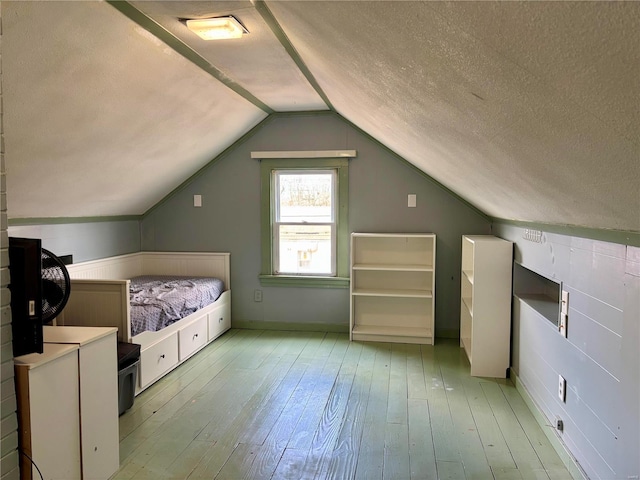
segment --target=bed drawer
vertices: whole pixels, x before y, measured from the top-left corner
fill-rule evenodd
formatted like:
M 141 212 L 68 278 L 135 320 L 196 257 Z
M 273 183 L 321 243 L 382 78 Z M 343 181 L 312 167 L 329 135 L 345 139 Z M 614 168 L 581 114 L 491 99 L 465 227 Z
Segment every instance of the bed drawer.
M 231 325 L 230 310 L 230 302 L 227 301 L 208 314 L 208 327 L 209 341 L 213 340 L 229 329 Z
M 140 368 L 140 386 L 143 388 L 173 368 L 178 362 L 178 333 L 176 332 L 157 343 L 141 351 Z
M 207 336 L 207 314 L 179 330 L 179 354 L 180 362 L 184 360 L 207 344 L 208 339 Z

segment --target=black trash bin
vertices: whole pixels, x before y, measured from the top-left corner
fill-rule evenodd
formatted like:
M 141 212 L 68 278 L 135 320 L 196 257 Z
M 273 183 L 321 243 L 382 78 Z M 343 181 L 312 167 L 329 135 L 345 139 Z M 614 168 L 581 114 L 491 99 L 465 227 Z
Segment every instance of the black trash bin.
M 141 346 L 137 344 L 122 342 L 118 342 L 117 351 L 118 349 L 118 394 L 119 416 L 132 406 L 134 401 L 137 378 L 137 370 L 140 358 L 140 350 Z

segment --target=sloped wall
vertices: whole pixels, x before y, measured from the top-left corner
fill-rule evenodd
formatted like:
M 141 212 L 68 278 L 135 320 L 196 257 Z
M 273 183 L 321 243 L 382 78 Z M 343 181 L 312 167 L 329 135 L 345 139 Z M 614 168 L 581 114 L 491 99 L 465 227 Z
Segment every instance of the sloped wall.
M 273 115 L 250 135 L 204 169 L 189 182 L 146 215 L 141 223 L 142 250 L 231 251 L 232 315 L 234 321 L 324 325 L 328 328 L 347 330 L 349 319 L 349 290 L 345 289 L 262 287 L 257 279 L 260 271 L 260 161 L 250 159 L 251 151 L 272 151 L 357 149 L 357 157 L 349 162 L 349 232 L 432 232 L 437 234 L 436 285 L 436 336 L 458 336 L 461 235 L 490 233 L 490 223 L 487 218 L 335 114 Z M 407 196 L 410 192 L 417 195 L 417 208 L 407 208 Z M 203 207 L 193 207 L 193 194 L 202 194 Z M 263 302 L 254 302 L 254 289 L 263 289 Z
M 591 479 L 622 479 L 637 478 L 640 474 L 640 407 L 640 248 L 572 236 L 543 232 L 541 243 L 524 240 L 524 228 L 496 223 L 494 233 L 515 243 L 515 260 L 523 266 L 559 283 L 569 294 L 568 336 L 564 339 L 553 324 L 525 303 L 514 297 L 513 314 L 512 365 L 521 383 L 546 417 L 549 425 L 555 425 L 555 418 L 563 419 L 564 431 L 558 436 Z M 567 380 L 566 401 L 562 403 L 558 396 L 559 374 Z

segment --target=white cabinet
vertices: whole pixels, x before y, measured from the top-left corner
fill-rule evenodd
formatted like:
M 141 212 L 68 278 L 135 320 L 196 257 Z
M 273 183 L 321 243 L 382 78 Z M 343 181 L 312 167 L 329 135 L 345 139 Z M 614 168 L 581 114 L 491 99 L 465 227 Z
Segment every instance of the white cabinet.
M 434 343 L 434 313 L 435 257 L 436 238 L 434 234 L 402 234 L 352 233 L 351 238 L 350 324 L 350 334 L 351 340 L 430 344 Z
M 462 236 L 461 308 L 460 327 L 460 344 L 467 354 L 471 367 L 471 375 L 484 377 L 505 378 L 510 362 L 510 337 L 513 246 L 511 242 L 492 236 Z
M 73 345 L 78 349 L 77 364 L 79 384 L 79 419 L 82 478 L 91 480 L 108 479 L 119 467 L 118 381 L 117 338 L 117 329 L 112 327 L 45 326 L 42 331 L 46 348 L 50 344 Z
M 79 416 L 78 345 L 45 344 L 43 354 L 35 353 L 14 358 L 17 391 L 20 447 L 25 454 L 20 456 L 22 479 L 40 478 L 38 471 L 31 463 L 30 458 L 45 478 L 63 479 L 72 480 L 81 478 L 80 420 Z
M 43 330 L 44 344 L 44 353 L 21 356 L 14 359 L 18 396 L 18 414 L 20 422 L 20 440 L 22 448 L 34 461 L 44 478 L 107 480 L 119 467 L 119 443 L 116 328 L 108 327 L 61 327 L 45 326 Z M 23 478 L 39 478 L 40 476 L 26 456 L 21 457 Z

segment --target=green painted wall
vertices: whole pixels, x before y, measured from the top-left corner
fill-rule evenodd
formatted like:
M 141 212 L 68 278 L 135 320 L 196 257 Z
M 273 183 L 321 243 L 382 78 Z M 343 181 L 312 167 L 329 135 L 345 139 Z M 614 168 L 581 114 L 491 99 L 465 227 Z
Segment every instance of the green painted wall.
M 107 219 L 91 218 L 35 219 L 9 220 L 9 235 L 18 237 L 37 238 L 42 239 L 42 246 L 57 255 L 72 255 L 75 263 L 140 251 L 140 219 L 136 217 L 111 217 Z
M 250 158 L 251 151 L 356 149 L 358 156 L 349 163 L 349 232 L 432 232 L 437 235 L 436 314 L 436 335 L 441 336 L 457 336 L 459 328 L 460 243 L 462 234 L 490 234 L 491 224 L 489 219 L 334 113 L 310 114 L 273 115 L 243 139 L 152 209 L 141 221 L 141 250 L 218 251 L 231 251 L 232 318 L 236 325 L 246 325 L 250 322 L 266 322 L 279 325 L 293 324 L 297 327 L 327 325 L 328 329 L 347 329 L 349 321 L 349 289 L 261 287 L 258 277 L 260 270 L 260 163 Z M 417 195 L 417 208 L 407 208 L 407 196 L 410 192 Z M 193 207 L 193 194 L 202 194 L 203 207 Z M 263 289 L 263 302 L 254 302 L 254 289 Z

